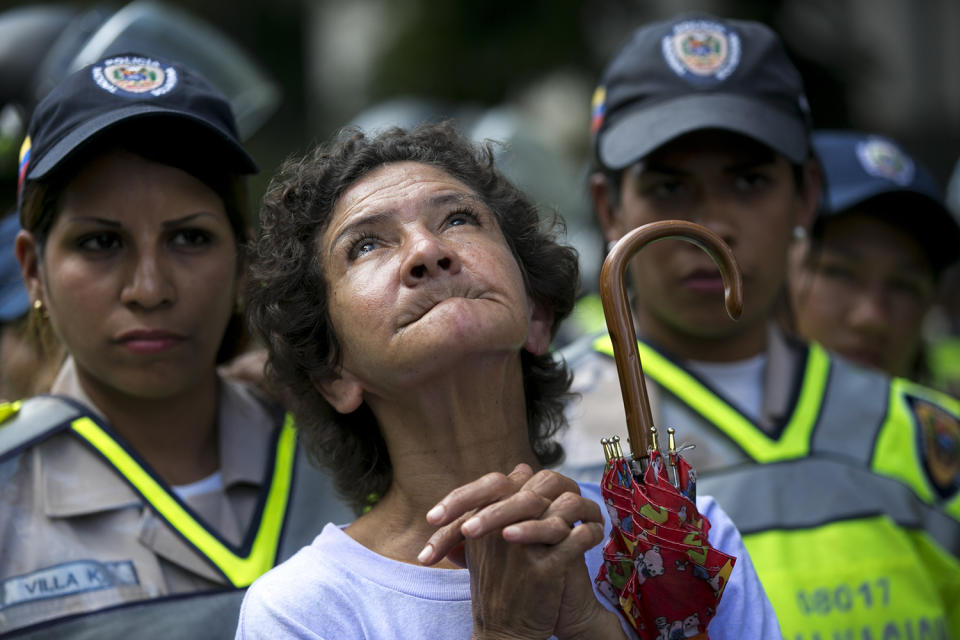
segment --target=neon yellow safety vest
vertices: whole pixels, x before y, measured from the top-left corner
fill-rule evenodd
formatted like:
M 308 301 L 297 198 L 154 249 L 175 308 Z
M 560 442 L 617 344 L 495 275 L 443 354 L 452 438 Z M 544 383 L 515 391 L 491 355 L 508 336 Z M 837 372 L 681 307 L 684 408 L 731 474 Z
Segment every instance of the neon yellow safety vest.
M 944 639 L 960 637 L 960 494 L 950 482 L 934 483 L 923 469 L 918 407 L 940 418 L 942 425 L 960 418 L 960 405 L 952 399 L 909 382 L 858 369 L 840 359 L 832 358 L 818 345 L 809 345 L 792 412 L 778 436 L 769 435 L 685 369 L 642 341 L 638 345 L 644 374 L 739 446 L 753 462 L 698 475 L 699 491 L 712 495 L 737 524 L 787 640 Z M 593 340 L 594 350 L 612 356 L 612 346 L 607 335 Z
M 960 336 L 947 336 L 938 339 L 927 345 L 925 349 L 925 359 L 931 375 L 930 384 L 940 390 L 951 390 L 960 389 Z

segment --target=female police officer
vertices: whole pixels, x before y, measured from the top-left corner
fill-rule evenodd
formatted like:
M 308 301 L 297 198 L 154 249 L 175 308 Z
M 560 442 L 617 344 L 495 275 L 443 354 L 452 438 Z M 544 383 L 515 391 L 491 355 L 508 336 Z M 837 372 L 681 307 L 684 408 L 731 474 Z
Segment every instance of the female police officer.
M 83 613 L 57 635 L 93 627 L 101 637 L 136 628 L 139 638 L 150 632 L 209 637 L 231 632 L 241 589 L 315 532 L 318 518 L 335 518 L 316 504 L 326 490 L 306 465 L 297 465 L 293 428 L 281 411 L 243 386 L 217 376 L 216 364 L 237 352 L 243 334 L 238 298 L 245 266 L 242 244 L 247 232 L 243 175 L 257 170 L 237 138 L 229 103 L 191 69 L 136 54 L 103 59 L 67 77 L 35 110 L 21 154 L 19 201 L 22 228 L 15 249 L 28 289 L 35 322 L 49 323 L 69 354 L 48 396 L 5 407 L 7 422 L 0 430 L 0 594 L 0 630 L 8 631 Z M 309 511 L 298 507 L 292 489 L 302 482 L 313 503 Z

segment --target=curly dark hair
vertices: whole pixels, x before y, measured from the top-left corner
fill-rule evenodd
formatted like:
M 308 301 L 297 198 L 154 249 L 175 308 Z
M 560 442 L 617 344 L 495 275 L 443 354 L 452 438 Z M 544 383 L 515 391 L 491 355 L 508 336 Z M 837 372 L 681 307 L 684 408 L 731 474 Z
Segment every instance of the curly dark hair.
M 393 128 L 371 137 L 351 127 L 302 157 L 287 159 L 269 183 L 261 211 L 259 235 L 251 250 L 251 275 L 248 285 L 248 313 L 252 328 L 261 336 L 269 352 L 267 371 L 271 382 L 288 393 L 305 448 L 314 460 L 332 471 L 339 492 L 359 513 L 373 496 L 383 496 L 392 482 L 392 463 L 375 417 L 365 403 L 351 414 L 340 414 L 330 406 L 310 381 L 334 378 L 341 363 L 341 350 L 329 316 L 328 285 L 319 256 L 319 244 L 339 197 L 353 184 L 377 168 L 390 163 L 413 161 L 437 167 L 471 188 L 493 212 L 522 273 L 529 296 L 554 312 L 552 332 L 572 310 L 578 286 L 578 256 L 574 249 L 557 241 L 565 226 L 556 213 L 544 224 L 531 201 L 495 168 L 492 144 L 477 146 L 461 136 L 449 123 L 421 125 L 411 130 Z M 563 456 L 562 448 L 552 438 L 565 423 L 563 409 L 571 379 L 565 365 L 548 354 L 537 356 L 523 350 L 521 355 L 530 445 L 542 465 L 556 464 Z

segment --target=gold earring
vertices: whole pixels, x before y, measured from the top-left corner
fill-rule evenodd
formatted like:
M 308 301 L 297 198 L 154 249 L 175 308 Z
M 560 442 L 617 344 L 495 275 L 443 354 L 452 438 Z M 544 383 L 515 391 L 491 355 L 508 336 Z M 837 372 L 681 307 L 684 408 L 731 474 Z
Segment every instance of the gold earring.
M 43 301 L 40 299 L 38 299 L 33 302 L 32 307 L 34 312 L 41 318 L 46 319 L 48 316 Z

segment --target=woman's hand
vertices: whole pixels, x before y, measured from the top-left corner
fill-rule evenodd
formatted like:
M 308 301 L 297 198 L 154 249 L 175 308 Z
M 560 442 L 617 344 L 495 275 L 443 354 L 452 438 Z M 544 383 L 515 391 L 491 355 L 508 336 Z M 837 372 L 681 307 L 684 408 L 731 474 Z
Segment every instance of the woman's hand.
M 493 473 L 454 490 L 427 514 L 428 521 L 441 527 L 430 539 L 419 558 L 425 564 L 432 564 L 447 556 L 463 564 L 458 548 L 465 542 L 466 564 L 470 570 L 476 638 L 545 638 L 553 634 L 560 638 L 591 637 L 623 637 L 618 619 L 597 602 L 583 558 L 584 553 L 603 540 L 602 514 L 597 504 L 581 496 L 575 482 L 555 472 L 543 471 L 534 474 L 528 465 L 519 465 L 508 475 Z

